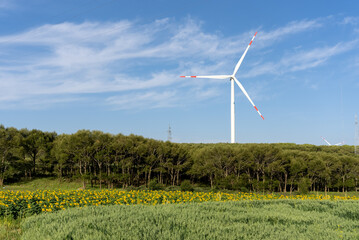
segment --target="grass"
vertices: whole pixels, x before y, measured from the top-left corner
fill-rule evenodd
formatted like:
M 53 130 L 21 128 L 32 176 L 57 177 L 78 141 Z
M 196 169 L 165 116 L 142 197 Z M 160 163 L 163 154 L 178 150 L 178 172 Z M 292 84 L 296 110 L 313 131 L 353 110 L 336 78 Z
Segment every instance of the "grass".
M 327 192 L 315 191 L 311 191 L 304 195 L 312 195 L 310 194 L 317 195 L 327 195 L 331 196 L 352 197 L 359 197 L 359 192 L 353 191 L 349 192 L 335 191 Z M 285 192 L 277 192 L 274 194 L 286 196 L 295 195 L 300 194 L 297 192 L 291 192 L 293 193 L 288 192 L 284 193 Z M 260 191 L 259 193 L 261 193 Z
M 21 229 L 20 227 L 21 219 L 13 220 L 15 219 L 9 218 L 3 218 L 1 219 L 0 220 L 0 239 L 3 240 L 15 240 L 20 239 L 21 235 Z
M 25 219 L 21 226 L 23 232 L 22 239 L 116 239 L 359 239 L 359 201 L 321 201 L 307 200 L 303 201 L 293 200 L 273 200 L 267 201 L 212 202 L 189 204 L 177 204 L 149 206 L 140 205 L 128 206 L 105 206 L 70 209 L 51 214 L 43 214 Z
M 79 181 L 72 181 L 60 179 L 53 177 L 51 178 L 42 178 L 23 181 L 9 185 L 6 185 L 3 189 L 3 190 L 24 191 L 49 190 L 75 190 L 81 187 L 82 187 L 82 183 Z

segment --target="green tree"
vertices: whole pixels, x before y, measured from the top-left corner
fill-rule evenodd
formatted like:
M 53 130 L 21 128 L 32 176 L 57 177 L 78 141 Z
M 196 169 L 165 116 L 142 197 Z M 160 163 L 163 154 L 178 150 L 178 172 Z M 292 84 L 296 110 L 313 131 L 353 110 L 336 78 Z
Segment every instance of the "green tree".
M 27 129 L 23 129 L 20 131 L 23 137 L 22 140 L 21 145 L 23 149 L 25 154 L 25 158 L 27 157 L 31 160 L 32 164 L 32 168 L 31 172 L 32 176 L 36 176 L 36 164 L 37 160 L 45 155 L 47 150 L 46 145 L 45 135 L 42 131 L 34 129 L 30 131 L 27 130 Z
M 93 143 L 91 147 L 93 152 L 91 154 L 93 159 L 96 163 L 99 171 L 98 172 L 99 179 L 100 189 L 102 188 L 102 176 L 103 166 L 104 164 L 106 168 L 110 164 L 111 158 L 110 156 L 111 152 L 110 145 L 112 140 L 112 136 L 109 134 L 104 134 L 103 132 L 99 131 L 96 131 L 92 132 L 93 142 Z
M 80 130 L 74 134 L 72 134 L 70 138 L 69 149 L 69 153 L 73 155 L 75 160 L 76 160 L 78 171 L 81 177 L 83 185 L 83 188 L 86 188 L 86 180 L 89 176 L 91 174 L 90 169 L 91 165 L 90 167 L 92 156 L 92 150 L 91 148 L 93 144 L 93 136 L 90 130 Z
M 14 175 L 15 162 L 18 158 L 17 155 L 19 148 L 20 135 L 18 131 L 14 128 L 5 128 L 4 126 L 0 125 L 0 179 L 0 187 L 3 187 L 4 181 L 7 177 L 10 177 Z

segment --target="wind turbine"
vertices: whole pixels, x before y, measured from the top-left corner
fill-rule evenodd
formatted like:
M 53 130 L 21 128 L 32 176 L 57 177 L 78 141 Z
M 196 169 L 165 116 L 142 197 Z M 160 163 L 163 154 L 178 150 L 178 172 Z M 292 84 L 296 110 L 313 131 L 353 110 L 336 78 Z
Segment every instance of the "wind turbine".
M 233 75 L 217 75 L 197 76 L 181 76 L 179 77 L 190 78 L 200 78 L 221 79 L 230 79 L 231 85 L 231 143 L 235 143 L 235 110 L 234 91 L 234 81 L 237 84 L 249 101 L 264 121 L 264 118 L 255 105 L 251 99 L 241 83 L 239 82 L 235 76 L 244 58 L 254 39 L 257 33 L 258 32 L 256 32 L 247 47 L 237 64 L 232 74 Z
M 324 137 L 320 137 L 330 146 L 332 146 L 332 144 L 327 141 Z M 337 146 L 344 144 L 344 141 L 336 144 L 333 144 Z

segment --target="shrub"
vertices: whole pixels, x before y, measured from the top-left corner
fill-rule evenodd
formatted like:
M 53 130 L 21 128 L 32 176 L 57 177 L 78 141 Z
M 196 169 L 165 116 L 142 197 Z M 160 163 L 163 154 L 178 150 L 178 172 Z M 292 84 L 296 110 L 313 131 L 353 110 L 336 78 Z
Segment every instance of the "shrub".
M 164 185 L 160 183 L 158 183 L 157 179 L 154 179 L 150 181 L 148 185 L 148 188 L 151 190 L 162 190 L 164 189 Z
M 301 178 L 298 184 L 299 192 L 301 194 L 307 194 L 309 190 L 309 189 L 311 182 L 310 184 L 310 179 L 306 178 Z
M 183 181 L 182 182 L 180 186 L 181 190 L 182 191 L 193 191 L 194 189 L 190 181 L 189 180 L 185 180 Z
M 181 186 L 174 186 L 170 185 L 172 186 L 167 186 L 165 189 L 165 191 L 177 191 L 181 190 L 180 187 Z
M 240 191 L 243 192 L 249 192 L 248 188 L 244 187 L 240 187 Z

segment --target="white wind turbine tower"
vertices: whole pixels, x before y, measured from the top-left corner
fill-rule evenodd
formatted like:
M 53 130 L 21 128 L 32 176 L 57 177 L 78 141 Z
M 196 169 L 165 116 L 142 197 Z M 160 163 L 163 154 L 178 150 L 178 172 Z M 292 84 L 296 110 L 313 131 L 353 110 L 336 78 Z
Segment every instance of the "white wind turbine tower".
M 180 77 L 191 78 L 200 78 L 221 79 L 230 79 L 231 85 L 231 143 L 235 143 L 235 111 L 234 90 L 234 82 L 237 82 L 236 83 L 250 102 L 258 113 L 262 118 L 264 121 L 264 117 L 261 114 L 258 109 L 253 102 L 246 91 L 243 86 L 237 79 L 235 76 L 244 58 L 254 39 L 257 33 L 258 32 L 256 32 L 246 49 L 235 67 L 234 71 L 233 71 L 232 75 L 218 75 L 198 76 L 182 76 Z

